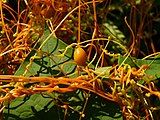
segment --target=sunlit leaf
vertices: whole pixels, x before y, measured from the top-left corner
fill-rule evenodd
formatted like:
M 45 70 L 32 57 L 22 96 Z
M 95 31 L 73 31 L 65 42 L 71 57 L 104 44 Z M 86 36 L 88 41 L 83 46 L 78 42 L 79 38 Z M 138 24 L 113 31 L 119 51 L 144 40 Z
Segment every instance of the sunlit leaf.
M 160 70 L 159 72 L 160 64 L 160 58 L 147 59 L 147 60 L 132 58 L 134 57 L 128 57 L 126 60 L 126 57 L 120 56 L 118 60 L 118 64 L 120 65 L 123 64 L 121 63 L 128 64 L 133 67 L 139 67 L 139 68 L 143 65 L 145 65 L 147 67 L 145 71 L 146 75 L 144 79 L 148 80 L 146 81 L 153 80 L 160 78 Z
M 69 48 L 64 56 L 58 56 L 62 53 L 60 51 L 64 52 L 64 50 L 67 46 L 68 45 L 58 39 L 54 36 L 52 36 L 48 39 L 46 38 L 50 35 L 50 31 L 47 29 L 34 48 L 27 57 L 16 72 L 15 75 L 34 76 L 64 76 L 74 72 L 75 66 L 77 65 L 73 64 L 72 55 L 72 48 Z M 5 118 L 9 118 L 14 120 L 28 118 L 35 118 L 41 111 L 41 116 L 44 115 L 43 118 L 46 115 L 50 116 L 50 114 L 46 111 L 50 111 L 50 109 L 54 107 L 53 101 L 52 103 L 48 103 L 53 99 L 45 98 L 43 98 L 40 94 L 36 94 L 29 97 L 30 98 L 24 100 L 24 98 L 18 98 L 11 102 L 8 108 L 4 110 Z M 54 112 L 58 115 L 57 111 L 52 111 Z M 49 108 L 48 109 L 48 104 L 49 104 Z M 41 49 L 39 49 L 40 47 L 41 45 Z
M 70 70 L 72 73 L 75 67 L 75 64 L 70 64 L 69 61 L 72 62 L 72 53 L 73 49 L 71 48 L 69 48 L 64 56 L 59 56 L 64 50 L 67 46 L 68 45 L 58 39 L 54 36 L 53 35 L 48 39 L 46 38 L 50 35 L 50 31 L 47 29 L 44 33 L 42 37 L 40 39 L 38 43 L 35 47 L 30 53 L 24 61 L 16 72 L 15 75 L 33 76 L 37 75 L 44 76 L 53 76 L 61 74 L 64 75 L 69 73 Z M 65 67 L 66 68 L 67 64 L 70 69 L 69 71 L 66 69 L 62 69 Z M 56 73 L 52 71 L 57 71 Z M 41 47 L 41 48 L 38 47 L 42 46 Z M 65 62 L 65 66 L 64 64 Z
M 110 70 L 112 69 L 112 66 L 107 66 L 109 67 L 102 67 L 95 69 L 94 73 L 99 76 L 104 78 L 108 78 L 110 74 Z

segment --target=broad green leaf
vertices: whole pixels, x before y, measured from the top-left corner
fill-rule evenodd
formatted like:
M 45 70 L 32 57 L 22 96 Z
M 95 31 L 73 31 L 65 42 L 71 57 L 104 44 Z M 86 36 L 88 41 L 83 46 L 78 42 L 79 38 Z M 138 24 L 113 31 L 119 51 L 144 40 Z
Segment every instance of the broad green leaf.
M 72 56 L 73 49 L 69 48 L 66 53 L 65 56 L 59 56 L 64 50 L 67 46 L 65 43 L 53 36 L 51 36 L 47 41 L 46 39 L 50 34 L 49 30 L 46 30 L 44 34 L 41 38 L 38 43 L 31 52 L 21 65 L 17 71 L 15 75 L 23 75 L 27 69 L 25 76 L 36 76 L 34 75 L 41 76 L 63 76 L 67 75 L 70 76 L 75 70 L 75 64 L 73 63 Z M 18 98 L 14 100 L 10 103 L 9 107 L 4 109 L 4 116 L 6 120 L 15 120 L 19 119 L 34 120 L 45 120 L 43 119 L 52 120 L 53 118 L 56 120 L 63 120 L 63 116 L 65 115 L 65 110 L 57 106 L 54 100 L 50 98 L 45 98 L 43 97 L 39 94 L 34 94 L 27 98 Z M 87 107 L 84 114 L 85 114 L 85 119 L 111 119 L 117 118 L 122 119 L 122 115 L 121 113 L 118 105 L 112 104 L 108 101 L 103 101 L 103 103 L 102 104 L 101 98 L 94 95 L 95 96 L 88 99 L 92 100 L 88 102 Z M 63 101 L 70 105 L 73 109 L 68 111 L 66 117 L 66 119 L 72 120 L 79 119 L 80 115 L 77 111 L 82 111 L 85 101 L 84 92 L 80 90 L 78 90 L 78 92 L 69 93 L 65 94 L 62 94 L 61 99 Z M 112 67 L 106 67 L 102 68 L 99 68 L 94 71 L 97 75 L 101 72 L 104 74 L 100 77 L 107 77 L 111 68 Z M 94 114 L 90 114 L 90 111 L 93 110 L 93 109 L 97 110 L 92 112 Z M 34 59 L 31 63 L 31 61 L 33 57 L 34 55 Z M 41 46 L 41 49 L 38 48 Z M 53 95 L 56 93 L 52 93 Z
M 129 57 L 127 58 L 120 55 L 118 58 L 118 65 L 124 64 L 128 64 L 133 67 L 139 67 L 141 66 L 138 66 L 137 61 L 137 59 L 133 57 Z
M 154 58 L 145 60 L 141 59 L 137 59 L 132 57 L 128 57 L 126 60 L 126 57 L 120 56 L 119 55 L 118 64 L 121 65 L 122 63 L 127 64 L 128 64 L 133 67 L 141 67 L 142 65 L 146 65 L 147 69 L 145 70 L 146 76 L 143 78 L 147 81 L 154 80 L 160 78 L 160 70 L 159 72 L 160 64 L 160 58 Z
M 3 110 L 4 114 L 5 120 L 16 120 L 20 119 L 35 118 L 39 118 L 46 115 L 49 110 L 53 107 L 55 103 L 53 102 L 52 98 L 45 98 L 41 95 L 39 94 L 35 94 L 31 96 L 18 98 L 12 101 L 11 104 L 9 104 L 8 108 Z M 42 113 L 39 117 L 38 114 L 40 112 Z M 54 112 L 56 112 L 58 114 L 55 110 Z M 37 120 L 39 119 L 34 119 Z
M 87 108 L 85 112 L 86 116 L 86 120 L 123 120 L 122 113 L 121 114 L 119 105 L 116 104 L 116 103 L 109 101 L 108 101 L 105 99 L 98 97 L 93 94 L 89 99 L 89 101 L 87 105 Z
M 47 28 L 44 33 L 43 35 L 30 53 L 24 61 L 16 72 L 15 75 L 34 76 L 49 76 L 62 75 L 66 75 L 72 72 L 73 72 L 74 68 L 75 68 L 75 64 L 71 64 L 72 60 L 72 55 L 73 49 L 71 48 L 69 48 L 64 56 L 60 56 L 60 54 L 64 51 L 67 46 L 64 42 L 58 39 L 54 36 L 52 35 L 48 40 L 47 37 L 51 34 L 49 30 Z M 69 70 L 65 68 L 67 68 L 68 66 Z
M 64 56 L 59 56 L 64 50 L 67 46 L 64 42 L 58 39 L 54 36 L 51 36 L 48 40 L 47 38 L 50 34 L 50 30 L 45 30 L 44 34 L 43 35 L 39 40 L 30 53 L 24 61 L 16 72 L 15 75 L 22 75 L 26 72 L 25 76 L 65 76 L 69 74 L 74 72 L 76 66 L 73 62 L 72 57 L 73 48 L 69 48 Z M 51 100 L 52 99 L 44 98 L 39 94 L 36 94 L 31 96 L 24 102 L 23 98 L 18 98 L 11 102 L 9 108 L 4 110 L 5 118 L 7 118 L 7 116 L 10 116 L 10 119 L 17 120 L 17 118 L 22 118 L 20 119 L 27 118 L 35 118 L 35 110 L 37 113 L 42 112 L 42 114 L 47 114 L 45 111 L 46 107 Z M 49 105 L 48 111 L 53 107 L 55 107 L 53 103 Z M 18 106 L 17 108 L 13 109 L 12 108 L 16 106 Z M 54 112 L 58 115 L 57 111 Z
M 112 69 L 112 66 L 107 66 L 109 67 L 102 67 L 95 69 L 94 73 L 100 77 L 104 78 L 108 78 L 110 74 L 110 70 Z
M 102 98 L 97 96 L 98 95 L 87 93 L 79 90 L 73 93 L 65 94 L 63 99 L 66 100 L 68 100 L 69 105 L 74 109 L 70 111 L 68 111 L 67 116 L 68 114 L 67 119 L 70 120 L 78 120 L 80 116 L 80 115 L 77 111 L 81 112 L 84 109 L 84 105 L 86 101 L 86 96 L 88 96 L 88 98 L 87 105 L 85 109 L 84 114 L 85 115 L 83 119 L 88 120 L 119 120 L 123 120 L 122 113 L 121 113 L 119 105 L 115 103 Z

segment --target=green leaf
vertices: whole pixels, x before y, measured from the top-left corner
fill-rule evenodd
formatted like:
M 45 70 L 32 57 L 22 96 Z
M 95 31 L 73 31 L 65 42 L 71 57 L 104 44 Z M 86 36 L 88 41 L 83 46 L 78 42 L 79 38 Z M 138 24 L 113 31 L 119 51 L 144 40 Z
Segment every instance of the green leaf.
M 55 103 L 52 100 L 52 98 L 45 98 L 41 95 L 39 94 L 35 94 L 31 96 L 18 98 L 12 101 L 11 104 L 9 104 L 8 108 L 4 109 L 4 114 L 5 120 L 10 120 L 10 119 L 14 120 L 21 119 L 34 118 L 36 119 L 34 120 L 38 120 L 36 118 L 40 118 L 40 116 L 41 116 L 43 119 L 46 114 L 48 115 L 47 111 L 48 113 L 52 107 L 53 107 Z M 37 114 L 40 112 L 41 112 L 41 115 Z M 54 112 L 56 112 L 58 114 L 55 110 Z
M 63 101 L 67 101 L 71 108 L 73 108 L 72 110 L 68 110 L 67 115 L 67 120 L 78 120 L 80 116 L 79 112 L 80 112 L 84 109 L 84 113 L 85 117 L 81 119 L 90 120 L 103 120 L 101 119 L 108 120 L 123 120 L 122 113 L 121 113 L 119 105 L 115 103 L 102 98 L 94 94 L 87 93 L 80 90 L 78 90 L 75 92 L 63 95 Z M 88 99 L 87 104 L 86 103 L 86 97 L 88 97 Z M 84 104 L 85 104 L 88 105 L 84 108 Z
M 126 57 L 120 56 L 119 55 L 118 64 L 120 65 L 124 63 L 124 64 L 128 64 L 132 67 L 141 67 L 142 65 L 146 65 L 147 67 L 146 71 L 145 69 L 146 76 L 143 78 L 147 81 L 154 80 L 160 78 L 160 70 L 159 72 L 160 64 L 160 58 L 154 58 L 145 60 L 141 59 L 137 59 L 132 57 L 128 57 L 126 60 Z
M 98 97 L 93 94 L 89 99 L 89 101 L 87 105 L 87 109 L 85 111 L 86 116 L 86 120 L 123 120 L 122 113 L 121 114 L 119 105 L 116 104 L 116 103 L 109 101 L 108 101 L 105 99 Z
M 133 67 L 140 67 L 137 63 L 137 59 L 133 57 L 127 57 L 127 58 L 123 56 L 120 55 L 118 58 L 118 65 L 124 64 L 128 64 Z
M 108 78 L 110 74 L 110 70 L 112 69 L 112 66 L 107 66 L 109 67 L 104 67 L 96 68 L 94 72 L 95 74 L 103 78 Z
M 48 36 L 51 34 L 49 30 L 47 29 L 46 29 L 43 35 L 39 40 L 33 49 L 24 61 L 16 72 L 15 75 L 34 76 L 49 76 L 66 75 L 74 71 L 75 66 L 77 65 L 70 63 L 73 62 L 72 57 L 73 49 L 71 48 L 69 48 L 64 56 L 60 56 L 60 55 L 64 50 L 67 46 L 64 42 L 58 39 L 54 36 L 52 35 L 48 40 Z M 67 69 L 65 68 L 69 68 L 69 70 Z M 64 64 L 65 62 L 65 66 Z
M 73 62 L 72 57 L 73 48 L 69 48 L 64 56 L 59 56 L 64 50 L 67 46 L 64 42 L 58 39 L 54 36 L 53 35 L 48 39 L 46 38 L 50 35 L 50 31 L 47 29 L 42 36 L 35 45 L 33 49 L 24 61 L 16 72 L 15 75 L 34 76 L 65 76 L 74 72 L 76 66 Z M 49 103 L 52 99 L 47 98 L 43 98 L 40 94 L 33 94 L 35 95 L 31 95 L 28 99 L 20 98 L 18 98 L 12 101 L 10 104 L 8 109 L 4 109 L 5 118 L 7 119 L 11 119 L 16 120 L 20 118 L 21 119 L 31 118 L 33 119 L 39 117 L 37 116 L 40 112 L 43 119 L 45 115 L 52 116 L 46 111 L 50 111 L 54 106 L 53 101 L 50 105 Z M 57 111 L 53 111 L 52 114 L 55 113 L 58 115 Z
M 15 75 L 23 75 L 27 69 L 25 76 L 36 76 L 34 75 L 41 76 L 62 76 L 66 75 L 69 76 L 74 73 L 75 69 L 75 65 L 72 60 L 72 56 L 73 50 L 72 48 L 69 48 L 66 53 L 65 56 L 59 56 L 64 50 L 67 46 L 65 43 L 53 36 L 51 36 L 48 40 L 47 38 L 50 34 L 49 30 L 46 30 L 44 34 L 41 38 L 37 44 L 24 61 L 21 65 L 17 71 Z M 9 107 L 4 109 L 4 116 L 6 120 L 15 120 L 19 119 L 34 120 L 52 120 L 53 118 L 57 120 L 62 120 L 64 115 L 65 115 L 65 110 L 57 106 L 53 96 L 52 98 L 45 98 L 39 94 L 34 94 L 27 98 L 18 98 L 14 100 L 10 103 Z M 122 115 L 120 111 L 119 106 L 114 103 L 111 104 L 110 101 L 103 100 L 103 103 L 101 99 L 101 98 L 94 95 L 94 97 L 89 98 L 90 100 L 87 105 L 87 107 L 84 114 L 85 114 L 85 119 L 111 119 L 118 119 L 116 118 L 122 119 Z M 62 95 L 59 102 L 63 101 L 64 102 L 70 105 L 73 109 L 68 110 L 67 113 L 66 118 L 70 120 L 72 120 L 79 119 L 80 115 L 77 111 L 81 111 L 84 107 L 85 99 L 84 92 L 80 90 L 76 91 L 78 92 L 63 94 Z M 106 67 L 102 68 L 99 68 L 95 70 L 95 74 L 100 75 L 100 77 L 108 77 L 111 67 Z M 32 59 L 33 57 L 34 55 L 34 59 Z M 103 73 L 101 76 L 101 72 Z M 41 45 L 41 50 L 40 48 Z

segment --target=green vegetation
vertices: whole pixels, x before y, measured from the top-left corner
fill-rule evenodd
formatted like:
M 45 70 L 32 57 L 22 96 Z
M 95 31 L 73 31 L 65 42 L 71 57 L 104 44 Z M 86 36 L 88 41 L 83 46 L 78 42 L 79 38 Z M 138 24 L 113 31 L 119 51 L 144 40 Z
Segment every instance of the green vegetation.
M 159 100 L 160 96 L 160 74 L 159 70 L 160 66 L 160 41 L 159 37 L 160 25 L 160 13 L 159 15 L 160 3 L 158 0 L 56 0 L 4 0 L 0 0 L 0 66 L 0 119 L 5 120 L 71 120 L 146 120 L 159 120 L 160 108 L 160 104 Z

